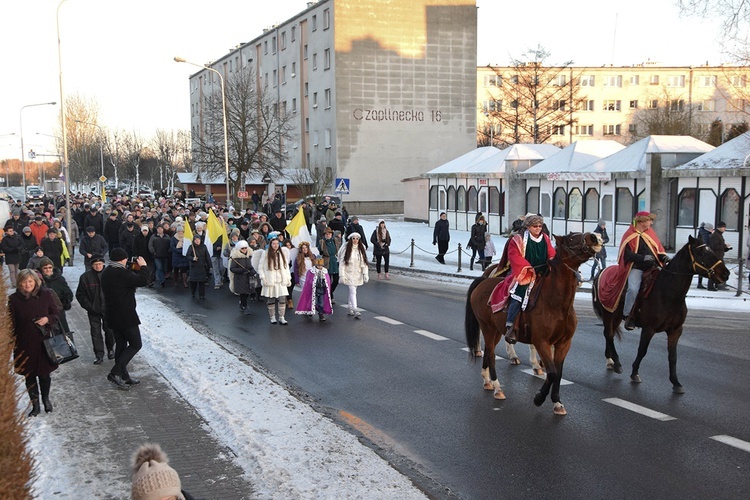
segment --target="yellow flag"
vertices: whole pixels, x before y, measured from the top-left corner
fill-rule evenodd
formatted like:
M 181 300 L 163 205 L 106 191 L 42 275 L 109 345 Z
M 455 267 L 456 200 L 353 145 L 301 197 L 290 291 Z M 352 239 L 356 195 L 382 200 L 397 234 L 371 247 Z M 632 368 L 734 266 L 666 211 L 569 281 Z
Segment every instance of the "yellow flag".
M 297 213 L 287 225 L 285 229 L 287 233 L 288 233 L 293 244 L 296 248 L 303 241 L 311 243 L 312 239 L 306 224 L 303 210 L 301 206 Z
M 186 214 L 184 224 L 184 228 L 183 245 L 182 252 L 184 256 L 187 255 L 188 248 L 192 245 L 193 235 L 192 230 L 187 219 L 187 215 Z
M 226 231 L 224 227 L 223 220 L 220 222 L 212 209 L 207 212 L 209 212 L 206 229 L 206 239 L 211 243 L 206 246 L 212 246 L 218 239 L 222 238 L 222 248 L 228 243 Z

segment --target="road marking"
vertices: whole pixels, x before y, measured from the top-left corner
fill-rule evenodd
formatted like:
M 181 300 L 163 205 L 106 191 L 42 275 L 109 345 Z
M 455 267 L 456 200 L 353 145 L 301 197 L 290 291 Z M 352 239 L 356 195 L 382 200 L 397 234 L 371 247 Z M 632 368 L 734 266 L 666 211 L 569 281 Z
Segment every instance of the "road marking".
M 542 380 L 546 380 L 546 373 L 542 375 L 535 374 L 533 370 L 534 369 L 529 368 L 527 369 L 523 369 L 522 371 L 534 377 L 538 378 Z M 575 384 L 571 381 L 569 381 L 565 379 L 561 379 L 560 384 L 561 385 L 570 385 Z
M 439 335 L 425 330 L 414 330 L 414 333 L 421 335 L 434 340 L 450 340 L 447 338 Z
M 717 441 L 734 447 L 746 452 L 750 452 L 750 442 L 745 441 L 726 435 L 719 435 L 715 436 L 712 436 L 709 438 Z
M 376 316 L 373 318 L 392 325 L 402 325 L 403 323 L 397 320 L 393 319 L 383 316 Z
M 676 418 L 647 408 L 618 398 L 605 398 L 603 401 L 629 410 L 660 421 L 665 421 L 676 420 Z

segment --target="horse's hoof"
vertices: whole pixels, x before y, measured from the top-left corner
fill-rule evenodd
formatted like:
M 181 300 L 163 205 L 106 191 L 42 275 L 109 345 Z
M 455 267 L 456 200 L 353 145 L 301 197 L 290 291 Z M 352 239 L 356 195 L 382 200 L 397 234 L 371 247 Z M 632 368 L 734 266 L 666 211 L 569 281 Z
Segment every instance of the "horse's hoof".
M 639 375 L 637 374 L 633 375 L 631 375 L 631 381 L 634 383 L 641 383 L 641 379 Z
M 534 375 L 544 375 L 545 373 L 545 372 L 543 368 L 534 368 L 533 371 Z
M 515 357 L 510 359 L 510 363 L 513 365 L 519 365 L 521 364 L 521 360 L 517 357 Z
M 482 358 L 484 354 L 483 351 L 479 350 L 475 351 L 474 354 L 473 354 L 475 358 Z
M 622 365 L 618 363 L 613 366 L 613 371 L 618 374 L 620 374 L 623 372 Z
M 614 366 L 614 361 L 610 358 L 608 358 L 606 364 L 606 369 L 609 370 L 613 370 Z
M 562 416 L 567 415 L 567 412 L 565 408 L 562 404 L 558 402 L 554 404 L 554 406 L 553 410 L 556 415 L 560 415 Z
M 492 390 L 494 389 L 492 384 L 490 383 L 492 382 L 486 382 L 483 384 L 483 388 L 486 390 Z
M 546 398 L 540 394 L 537 394 L 534 398 L 534 404 L 537 406 L 541 406 Z
M 673 386 L 673 392 L 676 394 L 684 394 L 685 392 L 685 390 L 683 386 L 679 385 L 680 386 Z
M 507 398 L 502 390 L 497 390 L 499 391 L 495 391 L 494 396 L 495 399 L 500 400 L 504 400 Z

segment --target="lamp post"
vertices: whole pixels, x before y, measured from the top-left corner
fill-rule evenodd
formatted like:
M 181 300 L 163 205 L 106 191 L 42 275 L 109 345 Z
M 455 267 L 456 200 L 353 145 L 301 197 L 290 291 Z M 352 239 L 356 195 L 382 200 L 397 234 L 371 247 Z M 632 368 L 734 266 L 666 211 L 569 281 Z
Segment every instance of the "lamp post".
M 59 80 L 61 111 L 61 122 L 63 149 L 63 157 L 65 177 L 64 182 L 65 189 L 66 227 L 69 236 L 72 234 L 72 219 L 70 205 L 70 177 L 68 157 L 66 116 L 66 105 L 64 96 L 62 63 L 60 34 L 59 23 L 59 14 L 60 8 L 66 0 L 61 0 L 56 11 L 56 26 L 58 46 Z M 68 240 L 68 250 L 71 256 L 72 256 L 72 242 Z M 73 266 L 72 257 L 70 265 Z
M 80 120 L 75 120 L 75 122 L 87 125 L 94 126 L 98 128 L 100 132 L 99 142 L 100 150 L 101 176 L 104 179 L 104 173 L 103 150 L 103 131 L 102 127 L 97 124 Z M 101 185 L 100 193 L 104 193 L 104 183 L 102 180 Z
M 215 73 L 219 76 L 221 86 L 222 102 L 223 131 L 224 139 L 225 181 L 226 187 L 227 207 L 229 206 L 230 194 L 229 164 L 228 151 L 227 125 L 226 112 L 226 103 L 224 79 L 219 71 L 206 65 L 203 65 L 188 61 L 180 57 L 174 57 L 174 61 L 180 63 L 185 63 L 211 71 Z
M 25 203 L 26 200 L 26 181 L 25 158 L 25 153 L 23 139 L 23 123 L 22 121 L 23 111 L 25 108 L 32 107 L 48 105 L 55 105 L 57 102 L 48 102 L 44 103 L 40 103 L 25 105 L 20 108 L 19 117 L 21 153 L 22 171 L 22 183 L 23 189 L 22 198 Z

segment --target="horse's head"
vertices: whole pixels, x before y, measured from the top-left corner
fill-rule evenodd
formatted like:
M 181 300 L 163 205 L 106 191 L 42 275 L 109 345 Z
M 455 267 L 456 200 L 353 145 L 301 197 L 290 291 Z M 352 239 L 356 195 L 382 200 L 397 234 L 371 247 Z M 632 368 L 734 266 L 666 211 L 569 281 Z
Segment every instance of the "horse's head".
M 721 259 L 719 259 L 707 245 L 697 238 L 690 236 L 686 246 L 691 260 L 692 270 L 699 275 L 712 279 L 718 283 L 722 283 L 728 280 L 730 276 L 730 272 L 726 267 Z
M 602 249 L 602 240 L 599 234 L 590 232 L 582 233 L 573 232 L 563 236 L 554 235 L 556 243 L 555 249 L 557 253 L 563 261 L 571 260 L 575 262 L 576 267 L 593 257 Z

